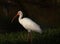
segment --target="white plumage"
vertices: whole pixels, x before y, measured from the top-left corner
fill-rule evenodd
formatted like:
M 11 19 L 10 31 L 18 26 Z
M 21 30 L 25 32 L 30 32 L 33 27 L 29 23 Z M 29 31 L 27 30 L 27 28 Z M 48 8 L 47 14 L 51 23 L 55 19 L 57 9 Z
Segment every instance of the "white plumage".
M 37 32 L 41 33 L 42 32 L 38 24 L 35 23 L 35 22 L 28 18 L 26 18 L 20 19 L 19 17 L 19 22 L 24 28 L 28 30 L 29 33 L 31 30 Z
M 42 31 L 39 25 L 35 23 L 35 22 L 28 18 L 22 18 L 23 14 L 21 11 L 18 11 L 17 15 L 19 15 L 19 16 L 18 20 L 21 25 L 26 29 L 27 29 L 29 33 L 31 30 L 37 32 L 42 33 Z

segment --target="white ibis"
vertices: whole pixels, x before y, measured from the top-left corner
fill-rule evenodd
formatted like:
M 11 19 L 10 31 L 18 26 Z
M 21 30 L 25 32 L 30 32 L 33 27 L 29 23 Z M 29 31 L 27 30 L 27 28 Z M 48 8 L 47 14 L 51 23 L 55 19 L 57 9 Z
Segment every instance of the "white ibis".
M 21 25 L 28 31 L 28 39 L 31 43 L 32 42 L 31 33 L 31 31 L 33 31 L 37 32 L 42 33 L 42 31 L 39 25 L 35 23 L 35 22 L 28 18 L 23 18 L 22 19 L 23 15 L 22 11 L 18 11 L 17 15 L 15 16 L 14 17 L 11 22 L 13 22 L 14 19 L 18 16 L 19 16 L 18 20 Z

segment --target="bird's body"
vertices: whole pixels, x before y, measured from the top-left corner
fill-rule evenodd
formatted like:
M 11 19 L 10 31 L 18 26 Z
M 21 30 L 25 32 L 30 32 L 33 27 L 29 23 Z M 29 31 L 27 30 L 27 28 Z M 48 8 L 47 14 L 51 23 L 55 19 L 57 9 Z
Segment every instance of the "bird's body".
M 27 32 L 33 31 L 41 33 L 42 32 L 39 25 L 35 23 L 35 22 L 28 18 L 24 18 L 20 19 L 20 16 L 18 19 L 20 24 L 26 29 L 29 31 Z

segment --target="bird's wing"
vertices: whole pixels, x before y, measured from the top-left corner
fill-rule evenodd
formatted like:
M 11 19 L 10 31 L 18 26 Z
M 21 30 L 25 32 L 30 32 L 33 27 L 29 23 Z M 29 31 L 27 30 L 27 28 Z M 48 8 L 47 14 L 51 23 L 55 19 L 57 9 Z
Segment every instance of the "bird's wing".
M 35 31 L 41 31 L 40 26 L 30 19 L 28 18 L 23 18 L 20 22 L 23 27 L 27 29 L 29 29 Z

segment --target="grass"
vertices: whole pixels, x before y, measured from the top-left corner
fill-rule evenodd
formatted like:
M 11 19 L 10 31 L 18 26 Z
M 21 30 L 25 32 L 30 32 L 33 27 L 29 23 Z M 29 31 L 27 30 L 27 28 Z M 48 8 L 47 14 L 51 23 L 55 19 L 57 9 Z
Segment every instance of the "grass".
M 60 41 L 60 29 L 49 29 L 47 30 L 46 30 L 41 34 L 34 32 L 32 32 L 32 44 L 58 44 Z M 27 33 L 29 32 L 23 31 L 21 32 L 15 32 L 7 33 L 7 32 L 3 34 L 4 33 L 0 33 L 0 44 L 28 44 L 27 37 Z

